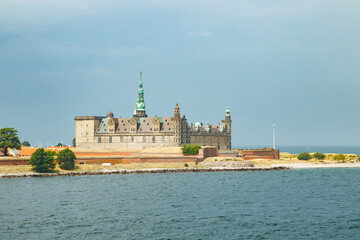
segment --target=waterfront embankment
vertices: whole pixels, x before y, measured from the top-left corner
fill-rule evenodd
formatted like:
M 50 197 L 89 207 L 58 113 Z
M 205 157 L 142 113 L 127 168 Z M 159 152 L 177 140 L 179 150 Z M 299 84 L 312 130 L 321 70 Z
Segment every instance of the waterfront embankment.
M 171 169 L 152 169 L 130 170 L 109 170 L 105 169 L 98 171 L 74 171 L 51 173 L 35 173 L 31 172 L 25 173 L 6 173 L 0 174 L 0 178 L 4 178 L 39 177 L 64 176 L 92 175 L 101 175 L 124 174 L 135 174 L 158 173 L 165 173 L 188 172 L 218 172 L 251 171 L 265 171 L 286 170 L 291 168 L 285 167 L 280 166 L 278 167 L 264 167 L 260 168 L 256 167 L 232 168 L 185 168 L 175 169 L 177 168 Z

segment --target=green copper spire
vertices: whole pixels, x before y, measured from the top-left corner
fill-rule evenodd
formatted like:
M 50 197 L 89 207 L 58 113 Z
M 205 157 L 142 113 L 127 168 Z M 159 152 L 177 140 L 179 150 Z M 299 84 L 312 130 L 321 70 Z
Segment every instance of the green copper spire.
M 226 114 L 230 114 L 230 110 L 228 105 L 226 109 Z
M 141 117 L 145 117 L 147 116 L 145 110 L 144 93 L 142 78 L 142 72 L 140 72 L 140 80 L 138 92 L 138 96 L 136 104 L 135 111 L 133 116 Z

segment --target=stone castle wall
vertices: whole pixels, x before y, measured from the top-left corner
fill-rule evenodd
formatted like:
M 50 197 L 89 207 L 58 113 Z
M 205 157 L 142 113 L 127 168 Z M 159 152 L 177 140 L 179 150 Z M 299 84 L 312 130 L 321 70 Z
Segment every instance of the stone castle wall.
M 198 144 L 202 146 L 215 146 L 219 148 L 219 150 L 222 150 L 231 149 L 231 136 L 230 134 L 208 133 L 191 133 L 190 138 L 190 143 L 193 144 Z
M 174 137 L 173 135 L 140 135 L 140 136 L 135 134 L 131 135 L 121 135 L 109 134 L 107 135 L 96 135 L 90 138 L 89 137 L 84 141 L 77 140 L 77 147 L 80 148 L 123 148 L 144 148 L 165 147 L 169 147 L 180 146 L 175 144 Z M 99 142 L 99 138 L 101 139 Z M 155 142 L 152 141 L 155 140 Z

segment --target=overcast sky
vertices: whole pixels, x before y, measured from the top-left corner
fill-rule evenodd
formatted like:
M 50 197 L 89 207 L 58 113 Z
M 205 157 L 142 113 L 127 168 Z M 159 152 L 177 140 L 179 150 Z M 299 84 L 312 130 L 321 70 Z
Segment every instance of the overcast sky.
M 146 105 L 148 116 L 172 116 L 175 103 L 179 102 L 181 114 L 185 114 L 189 122 L 217 123 L 224 119 L 226 106 L 230 107 L 233 124 L 232 140 L 234 146 L 262 145 L 272 146 L 272 123 L 277 125 L 277 145 L 360 145 L 360 1 L 356 0 L 277 0 L 271 1 L 199 0 L 154 0 L 150 1 L 138 0 L 121 1 L 75 0 L 48 1 L 44 0 L 0 0 L 0 6 L 0 128 L 13 127 L 18 130 L 21 141 L 28 140 L 34 145 L 62 142 L 69 145 L 75 134 L 75 116 L 104 115 L 111 110 L 118 117 L 131 117 L 136 102 L 140 68 L 143 72 Z

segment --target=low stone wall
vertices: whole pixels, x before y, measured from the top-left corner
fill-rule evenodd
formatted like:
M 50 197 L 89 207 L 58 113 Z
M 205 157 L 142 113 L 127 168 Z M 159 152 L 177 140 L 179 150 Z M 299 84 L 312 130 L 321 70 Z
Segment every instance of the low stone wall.
M 240 150 L 242 157 L 244 160 L 263 159 L 279 159 L 280 157 L 279 150 L 273 149 L 248 149 L 246 150 Z
M 144 163 L 167 163 L 165 162 L 172 163 L 177 163 L 194 162 L 201 161 L 204 159 L 199 159 L 197 155 L 193 156 L 167 157 L 160 156 L 162 157 L 150 156 L 152 157 L 136 157 L 114 156 L 103 156 L 99 157 L 93 156 L 79 156 L 75 162 L 77 164 L 98 164 L 109 163 L 113 165 L 118 164 Z M 13 166 L 22 165 L 28 165 L 30 158 L 26 159 L 20 159 L 16 157 L 8 157 L 5 159 L 0 159 L 0 166 L 13 165 Z
M 15 165 L 28 165 L 28 164 L 30 160 L 30 156 L 29 159 L 16 159 L 18 158 L 12 159 L 0 159 L 0 166 Z
M 93 152 L 75 153 L 77 160 L 74 162 L 77 164 L 98 164 L 109 163 L 113 165 L 116 164 L 143 163 L 157 163 L 155 162 L 163 163 L 167 162 L 172 163 L 176 163 L 195 162 L 202 161 L 209 157 L 215 157 L 219 156 L 217 147 L 205 147 L 200 149 L 198 155 L 185 155 L 181 153 L 140 153 L 118 152 L 111 152 L 101 153 Z M 22 158 L 14 157 L 6 157 L 6 159 L 0 159 L 0 165 L 28 165 L 31 156 L 21 157 Z
M 76 164 L 98 164 L 109 163 L 113 165 L 117 164 L 121 164 L 142 163 L 180 163 L 193 162 L 197 162 L 199 158 L 195 157 L 135 157 L 131 158 L 100 158 L 102 159 L 94 158 L 83 158 L 75 160 Z
M 219 156 L 222 157 L 232 157 L 230 158 L 238 157 L 239 155 L 239 151 L 219 151 Z

